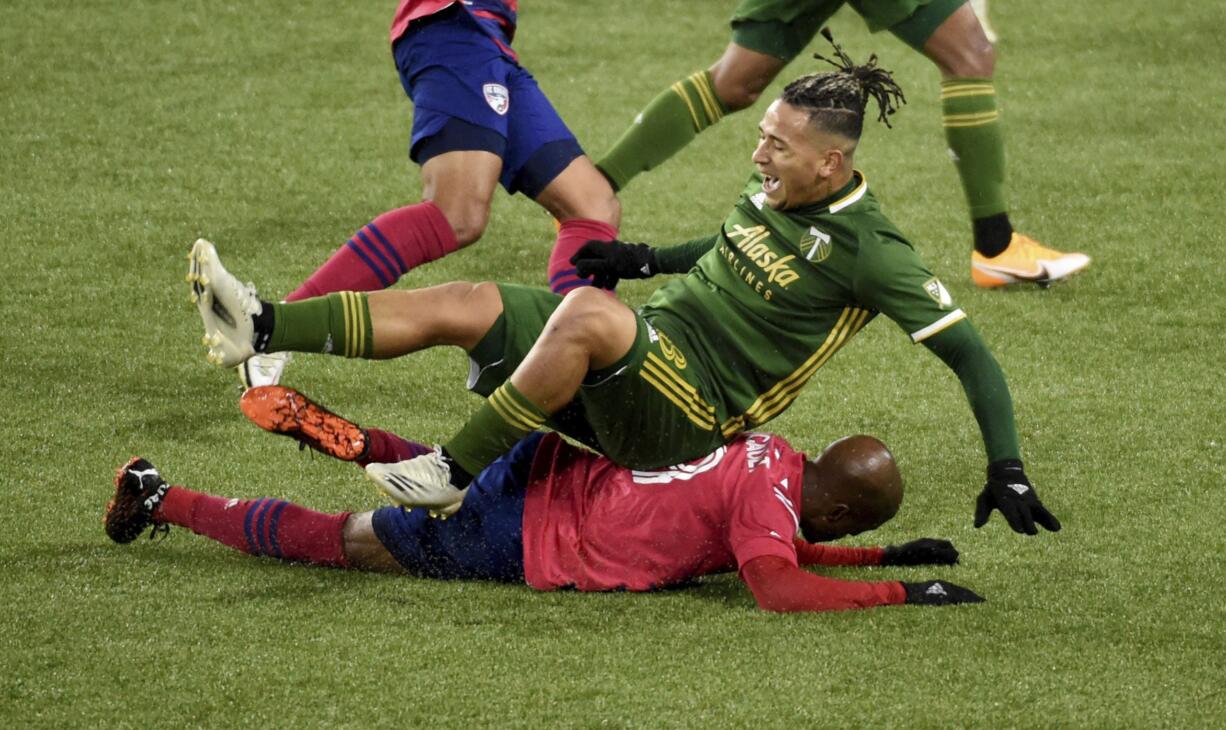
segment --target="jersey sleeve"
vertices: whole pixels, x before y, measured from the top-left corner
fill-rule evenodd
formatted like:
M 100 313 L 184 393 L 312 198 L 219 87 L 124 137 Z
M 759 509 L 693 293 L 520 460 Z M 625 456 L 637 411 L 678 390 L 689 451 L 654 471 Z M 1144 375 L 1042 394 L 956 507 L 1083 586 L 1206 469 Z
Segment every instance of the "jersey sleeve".
M 902 583 L 894 581 L 873 582 L 840 580 L 813 574 L 770 556 L 755 559 L 746 564 L 739 573 L 753 594 L 760 608 L 767 611 L 790 612 L 843 610 L 905 603 L 906 593 Z
M 913 343 L 920 343 L 966 318 L 964 311 L 955 305 L 949 292 L 939 280 L 923 263 L 910 244 L 892 232 L 879 232 L 861 243 L 853 284 L 853 290 L 857 300 L 890 318 L 908 335 Z
M 692 240 L 676 245 L 652 248 L 655 257 L 659 272 L 667 274 L 685 273 L 691 270 L 699 259 L 717 245 L 719 238 L 719 234 Z
M 781 558 L 793 566 L 799 565 L 793 540 L 799 525 L 795 507 L 790 500 L 788 477 L 777 482 L 769 478 L 769 472 L 764 470 L 752 478 L 746 489 L 734 495 L 735 501 L 728 523 L 727 538 L 739 569 L 755 558 L 766 556 Z
M 799 564 L 803 566 L 815 565 L 831 567 L 838 566 L 879 566 L 885 549 L 878 546 L 867 547 L 838 546 L 810 543 L 796 536 L 794 543 Z

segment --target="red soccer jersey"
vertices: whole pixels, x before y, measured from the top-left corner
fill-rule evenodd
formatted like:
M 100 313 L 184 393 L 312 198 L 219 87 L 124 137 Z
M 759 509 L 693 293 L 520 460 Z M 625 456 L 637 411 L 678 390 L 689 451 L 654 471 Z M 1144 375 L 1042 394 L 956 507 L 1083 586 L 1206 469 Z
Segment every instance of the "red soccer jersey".
M 516 23 L 518 0 L 400 0 L 394 16 L 390 31 L 390 41 L 393 45 L 407 30 L 412 21 L 432 15 L 459 2 L 471 13 L 478 17 L 496 20 L 507 32 L 509 36 L 513 34 Z
M 737 570 L 756 557 L 777 556 L 796 566 L 798 557 L 792 540 L 797 531 L 804 458 L 779 437 L 767 434 L 746 434 L 704 458 L 683 465 L 655 471 L 633 471 L 590 452 L 570 446 L 554 434 L 548 434 L 538 448 L 526 493 L 523 520 L 524 571 L 527 584 L 542 591 L 571 586 L 586 591 L 625 589 L 643 592 L 712 573 Z

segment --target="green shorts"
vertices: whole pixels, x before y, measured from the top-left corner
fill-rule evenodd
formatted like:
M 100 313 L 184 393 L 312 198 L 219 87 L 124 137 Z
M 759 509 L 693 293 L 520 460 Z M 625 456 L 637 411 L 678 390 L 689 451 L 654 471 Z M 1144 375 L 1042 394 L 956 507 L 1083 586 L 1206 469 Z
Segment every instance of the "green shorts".
M 731 18 L 733 42 L 743 47 L 788 61 L 799 55 L 834 13 L 845 4 L 849 4 L 863 17 L 872 33 L 886 29 L 919 52 L 939 25 L 963 4 L 966 0 L 741 0 Z
M 549 419 L 545 424 L 595 449 L 621 465 L 641 469 L 655 469 L 701 458 L 725 443 L 706 380 L 696 362 L 686 357 L 683 344 L 674 341 L 637 314 L 638 331 L 633 346 L 616 364 L 588 374 L 575 401 Z M 500 386 L 524 359 L 562 298 L 544 289 L 505 284 L 499 285 L 504 311 L 490 331 L 469 354 L 471 361 L 468 389 L 487 397 Z

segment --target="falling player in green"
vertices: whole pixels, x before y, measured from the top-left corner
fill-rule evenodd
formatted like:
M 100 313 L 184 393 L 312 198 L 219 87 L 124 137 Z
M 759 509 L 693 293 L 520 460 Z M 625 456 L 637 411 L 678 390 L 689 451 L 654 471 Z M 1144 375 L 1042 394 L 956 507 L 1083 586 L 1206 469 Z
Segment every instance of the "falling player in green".
M 990 467 L 974 520 L 980 525 L 998 507 L 1016 531 L 1036 534 L 1035 522 L 1055 531 L 1060 524 L 1041 504 L 1023 472 L 1010 395 L 1002 371 L 960 308 L 894 225 L 882 214 L 864 175 L 852 167 L 868 98 L 876 99 L 883 120 L 901 93 L 887 72 L 870 63 L 797 79 L 766 112 L 753 158 L 757 171 L 717 235 L 665 249 L 618 242 L 589 242 L 573 261 L 600 286 L 614 279 L 689 272 L 658 289 L 639 313 L 590 286 L 561 298 L 547 291 L 510 285 L 454 284 L 411 292 L 345 293 L 283 305 L 263 302 L 222 267 L 211 244 L 201 240 L 193 250 L 191 272 L 212 361 L 225 365 L 259 351 L 296 350 L 385 359 L 442 343 L 462 347 L 473 361 L 468 386 L 488 399 L 459 432 L 437 450 L 370 475 L 389 493 L 400 493 L 402 504 L 445 511 L 459 507 L 468 481 L 526 434 L 545 424 L 589 444 L 625 467 L 654 469 L 704 456 L 741 432 L 767 422 L 789 406 L 812 375 L 879 312 L 896 321 L 913 342 L 924 344 L 958 374 L 982 433 Z

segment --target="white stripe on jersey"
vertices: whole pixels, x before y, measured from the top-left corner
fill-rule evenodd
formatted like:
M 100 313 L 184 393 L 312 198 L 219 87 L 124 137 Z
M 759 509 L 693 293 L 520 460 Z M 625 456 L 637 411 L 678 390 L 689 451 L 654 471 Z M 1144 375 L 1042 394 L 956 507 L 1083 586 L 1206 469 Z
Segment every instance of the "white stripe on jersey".
M 720 447 L 707 456 L 695 461 L 658 470 L 645 471 L 635 470 L 631 472 L 633 481 L 638 484 L 662 484 L 677 480 L 682 481 L 688 481 L 703 473 L 716 468 L 727 452 L 727 445 Z
M 799 521 L 796 512 L 786 494 L 777 486 L 773 487 L 776 498 L 783 504 L 792 518 L 794 523 L 794 531 L 799 529 Z M 786 490 L 788 487 L 788 479 L 783 479 L 780 485 Z
M 911 334 L 910 337 L 913 343 L 918 343 L 936 334 L 957 322 L 966 318 L 964 311 L 959 308 L 931 324 Z

